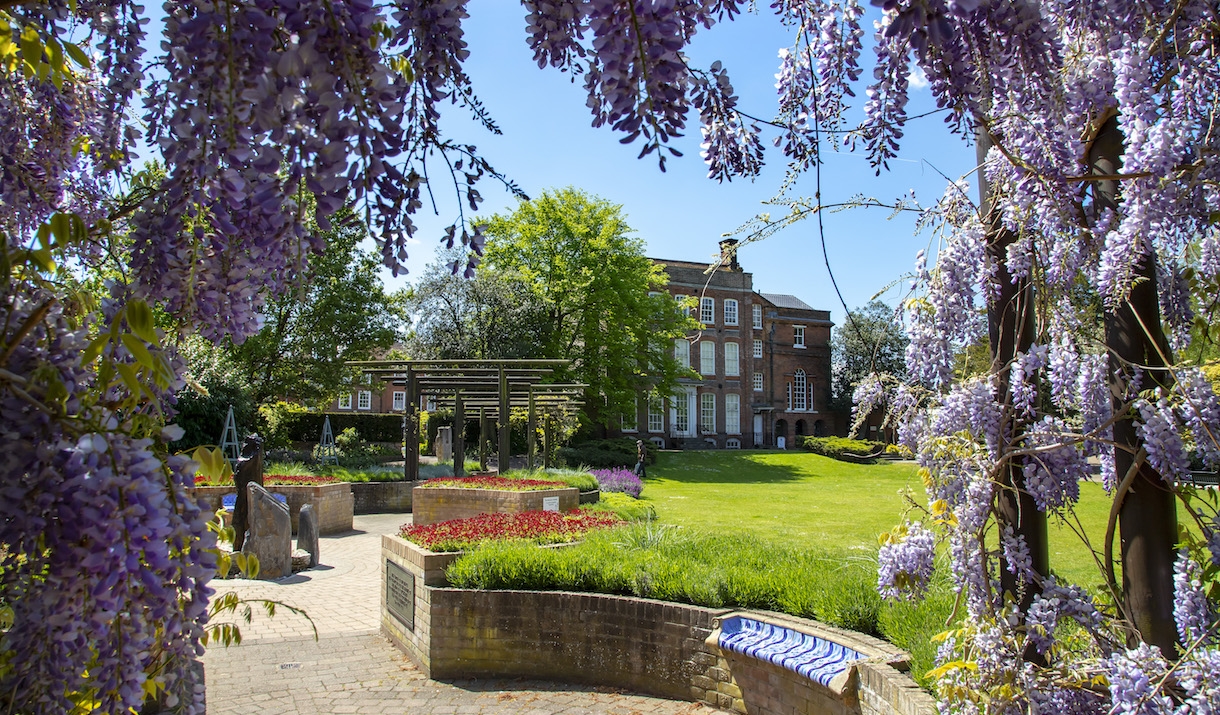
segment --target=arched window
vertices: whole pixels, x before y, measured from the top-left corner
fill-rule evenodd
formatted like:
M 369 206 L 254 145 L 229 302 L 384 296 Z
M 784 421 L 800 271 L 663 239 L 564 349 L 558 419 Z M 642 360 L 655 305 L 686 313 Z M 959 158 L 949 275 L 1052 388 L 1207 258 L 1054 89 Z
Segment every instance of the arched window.
M 808 409 L 808 397 L 806 374 L 802 369 L 798 369 L 795 373 L 794 377 L 793 394 L 793 409 L 799 411 L 803 411 Z
M 802 436 L 806 434 L 806 422 L 802 419 L 796 421 L 795 426 L 795 434 L 798 436 Z

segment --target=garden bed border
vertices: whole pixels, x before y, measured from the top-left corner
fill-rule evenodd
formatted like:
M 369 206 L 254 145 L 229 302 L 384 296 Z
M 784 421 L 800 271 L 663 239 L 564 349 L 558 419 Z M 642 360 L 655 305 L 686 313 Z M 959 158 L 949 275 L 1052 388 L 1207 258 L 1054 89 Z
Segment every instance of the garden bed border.
M 592 593 L 524 591 L 482 591 L 447 587 L 443 572 L 460 554 L 436 554 L 390 534 L 382 538 L 381 631 L 432 679 L 526 677 L 622 688 L 668 698 L 699 702 L 742 713 L 768 715 L 818 713 L 837 715 L 935 715 L 935 701 L 906 674 L 907 655 L 892 645 L 869 636 L 786 615 L 767 612 L 709 608 L 640 598 Z M 851 664 L 847 677 L 839 678 L 828 687 L 773 664 L 736 653 L 724 653 L 709 639 L 721 618 L 742 615 L 845 644 L 869 657 Z M 402 623 L 387 607 L 386 572 L 393 563 L 413 575 L 413 624 Z

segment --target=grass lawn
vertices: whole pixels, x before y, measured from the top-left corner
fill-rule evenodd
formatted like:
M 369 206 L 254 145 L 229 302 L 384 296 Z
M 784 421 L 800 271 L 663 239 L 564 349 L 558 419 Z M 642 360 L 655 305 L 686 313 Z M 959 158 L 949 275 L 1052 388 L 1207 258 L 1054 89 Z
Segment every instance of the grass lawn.
M 912 464 L 855 465 L 804 452 L 744 451 L 660 452 L 657 463 L 649 468 L 642 497 L 653 504 L 661 522 L 732 532 L 746 532 L 800 546 L 853 549 L 872 555 L 878 547 L 877 536 L 900 522 L 908 504 L 900 493 L 907 489 L 920 504 L 926 501 L 924 488 Z M 1092 588 L 1101 583 L 1091 554 L 1070 529 L 1052 522 L 1049 528 L 1051 568 L 1073 582 Z M 1077 515 L 1090 537 L 1100 544 L 1111 504 L 1098 483 L 1083 484 Z

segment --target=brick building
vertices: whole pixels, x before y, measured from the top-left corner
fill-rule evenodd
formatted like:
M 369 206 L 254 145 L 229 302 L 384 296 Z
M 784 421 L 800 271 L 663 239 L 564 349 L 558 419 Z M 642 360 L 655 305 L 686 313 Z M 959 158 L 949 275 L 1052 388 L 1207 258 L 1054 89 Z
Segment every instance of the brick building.
M 700 374 L 700 379 L 681 379 L 677 396 L 664 400 L 654 397 L 641 404 L 635 426 L 625 419 L 622 431 L 666 448 L 743 448 L 784 446 L 792 447 L 797 436 L 835 434 L 839 428 L 829 406 L 831 384 L 829 311 L 816 310 L 795 296 L 755 292 L 751 273 L 743 271 L 736 258 L 735 239 L 720 242 L 726 259 L 718 270 L 706 275 L 706 263 L 654 259 L 669 275 L 668 290 L 672 295 L 691 299 L 694 315 L 704 328 L 675 344 L 676 356 Z

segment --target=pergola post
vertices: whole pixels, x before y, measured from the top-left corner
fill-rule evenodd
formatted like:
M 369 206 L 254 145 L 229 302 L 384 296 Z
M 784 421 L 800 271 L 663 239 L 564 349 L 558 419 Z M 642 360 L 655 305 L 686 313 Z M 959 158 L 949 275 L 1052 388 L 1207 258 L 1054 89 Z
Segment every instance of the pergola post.
M 553 420 L 552 415 L 548 413 L 544 418 L 543 460 L 544 469 L 552 467 L 553 428 Z
M 479 407 L 480 416 L 479 437 L 479 463 L 481 472 L 487 472 L 488 456 L 488 420 L 485 407 Z
M 536 440 L 536 412 L 534 385 L 530 385 L 528 389 L 528 409 L 527 440 L 528 448 L 527 465 L 529 470 L 533 470 L 535 466 Z
M 498 461 L 498 473 L 502 474 L 508 471 L 511 450 L 510 409 L 508 376 L 504 368 L 499 367 L 499 413 L 498 417 L 499 427 L 498 439 L 499 438 L 497 457 Z
M 464 476 L 465 446 L 464 434 L 465 430 L 465 422 L 462 393 L 460 389 L 456 389 L 455 396 L 453 434 L 453 446 L 454 474 L 458 477 Z
M 419 474 L 419 445 L 418 402 L 419 396 L 413 370 L 409 367 L 406 371 L 405 387 L 406 399 L 404 417 L 404 481 L 417 481 Z

